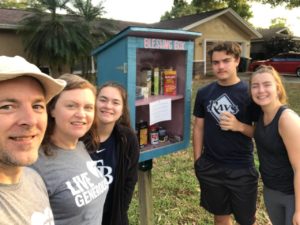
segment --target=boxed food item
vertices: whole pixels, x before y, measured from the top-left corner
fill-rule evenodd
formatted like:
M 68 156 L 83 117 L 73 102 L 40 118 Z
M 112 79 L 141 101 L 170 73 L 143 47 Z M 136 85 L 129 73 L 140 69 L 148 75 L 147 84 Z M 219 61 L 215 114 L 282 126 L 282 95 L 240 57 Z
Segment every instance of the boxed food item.
M 159 95 L 159 77 L 160 71 L 159 67 L 155 67 L 153 71 L 153 93 L 151 94 L 155 95 Z
M 168 70 L 164 70 L 163 73 L 162 78 L 163 76 L 163 91 L 164 95 L 166 95 L 175 96 L 177 93 L 177 77 L 176 70 L 170 69 L 166 69 Z
M 164 95 L 164 86 L 163 71 L 165 70 L 161 69 L 160 71 L 159 78 L 159 93 L 160 95 Z
M 139 94 L 146 98 L 150 95 L 151 95 L 151 84 L 152 70 L 150 69 L 146 69 L 148 70 L 143 70 L 140 72 L 140 76 L 137 77 L 137 87 L 140 87 Z M 138 93 L 137 94 L 138 96 Z

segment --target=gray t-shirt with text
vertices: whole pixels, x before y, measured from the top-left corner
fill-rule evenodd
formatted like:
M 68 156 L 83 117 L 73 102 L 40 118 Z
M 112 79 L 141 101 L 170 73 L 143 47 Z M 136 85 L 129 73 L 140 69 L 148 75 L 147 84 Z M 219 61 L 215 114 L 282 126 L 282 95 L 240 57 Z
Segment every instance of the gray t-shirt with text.
M 40 150 L 39 159 L 33 166 L 42 177 L 46 185 L 49 196 L 50 202 L 54 217 L 55 225 L 101 225 L 102 217 L 103 207 L 108 190 L 108 184 L 106 179 L 98 169 L 95 162 L 90 157 L 83 143 L 79 142 L 75 150 L 65 150 L 57 147 L 53 147 L 54 152 L 54 156 L 45 156 L 42 149 Z

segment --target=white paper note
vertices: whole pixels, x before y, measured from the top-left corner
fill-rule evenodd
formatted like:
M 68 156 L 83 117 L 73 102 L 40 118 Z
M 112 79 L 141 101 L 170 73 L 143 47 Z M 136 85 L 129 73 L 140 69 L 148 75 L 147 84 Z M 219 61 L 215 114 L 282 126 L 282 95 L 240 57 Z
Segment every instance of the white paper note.
M 149 124 L 152 125 L 159 122 L 164 121 L 171 120 L 171 99 L 162 99 L 164 100 L 160 100 L 153 102 L 152 101 L 149 105 L 149 110 L 150 120 Z

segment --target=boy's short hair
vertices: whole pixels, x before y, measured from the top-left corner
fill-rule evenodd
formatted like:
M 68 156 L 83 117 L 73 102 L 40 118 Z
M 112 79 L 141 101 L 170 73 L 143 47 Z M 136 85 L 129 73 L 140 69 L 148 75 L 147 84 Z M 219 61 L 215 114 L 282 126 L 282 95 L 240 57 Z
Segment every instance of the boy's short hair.
M 210 60 L 212 60 L 212 58 L 213 52 L 220 51 L 225 51 L 227 55 L 233 55 L 236 59 L 240 58 L 241 52 L 241 46 L 236 42 L 225 41 L 223 42 L 217 42 L 208 53 L 210 57 Z

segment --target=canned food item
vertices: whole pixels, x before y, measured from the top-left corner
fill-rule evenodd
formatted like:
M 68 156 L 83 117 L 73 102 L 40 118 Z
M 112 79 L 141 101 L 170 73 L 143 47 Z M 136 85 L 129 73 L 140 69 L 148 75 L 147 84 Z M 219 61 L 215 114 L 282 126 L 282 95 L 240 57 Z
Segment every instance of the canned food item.
M 146 121 L 139 121 L 141 122 L 137 123 L 137 127 L 138 139 L 140 148 L 141 148 L 145 147 L 148 143 L 148 122 Z
M 150 130 L 149 134 L 150 138 L 150 143 L 154 145 L 158 144 L 159 142 L 159 135 L 158 131 L 156 127 L 151 127 Z
M 158 131 L 159 137 L 159 141 L 161 142 L 165 142 L 169 139 L 168 138 L 167 134 L 166 129 L 165 129 L 161 127 L 160 127 Z

